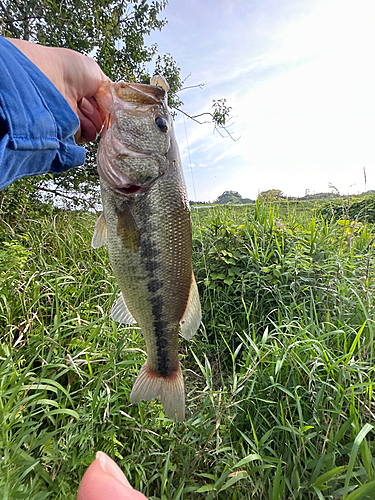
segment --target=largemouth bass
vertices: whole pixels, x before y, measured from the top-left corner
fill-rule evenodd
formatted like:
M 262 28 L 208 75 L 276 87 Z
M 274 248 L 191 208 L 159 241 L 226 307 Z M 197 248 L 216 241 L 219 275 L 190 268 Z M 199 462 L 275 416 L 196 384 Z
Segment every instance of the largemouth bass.
M 159 397 L 167 417 L 182 422 L 185 417 L 185 389 L 178 354 L 178 338 L 180 327 L 182 336 L 190 340 L 198 328 L 201 320 L 201 309 L 197 287 L 192 268 L 192 237 L 190 213 L 177 143 L 174 134 L 172 122 L 166 103 L 167 90 L 165 81 L 158 77 L 148 85 L 119 82 L 114 84 L 108 83 L 100 89 L 96 97 L 99 104 L 108 116 L 98 148 L 97 163 L 100 180 L 103 211 L 95 226 L 92 247 L 97 248 L 107 243 L 110 261 L 122 294 L 113 305 L 111 313 L 114 320 L 126 324 L 138 323 L 146 342 L 147 358 L 136 379 L 129 400 L 134 403 Z

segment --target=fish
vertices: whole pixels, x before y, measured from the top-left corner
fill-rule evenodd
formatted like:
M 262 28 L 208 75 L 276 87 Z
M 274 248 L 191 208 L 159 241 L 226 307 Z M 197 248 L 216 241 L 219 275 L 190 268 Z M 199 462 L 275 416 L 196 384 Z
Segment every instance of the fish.
M 107 116 L 98 147 L 97 160 L 103 211 L 95 225 L 92 246 L 98 248 L 107 243 L 110 262 L 121 293 L 112 306 L 111 315 L 116 322 L 130 325 L 138 324 L 145 340 L 147 357 L 134 383 L 130 396 L 130 403 L 159 398 L 165 413 L 170 419 L 180 422 L 185 421 L 185 395 L 184 382 L 178 352 L 179 332 L 187 341 L 191 339 L 201 323 L 201 304 L 192 265 L 192 229 L 189 206 L 178 147 L 173 128 L 173 121 L 167 105 L 168 84 L 162 76 L 152 78 L 150 85 L 130 82 L 104 82 L 95 97 L 99 105 Z

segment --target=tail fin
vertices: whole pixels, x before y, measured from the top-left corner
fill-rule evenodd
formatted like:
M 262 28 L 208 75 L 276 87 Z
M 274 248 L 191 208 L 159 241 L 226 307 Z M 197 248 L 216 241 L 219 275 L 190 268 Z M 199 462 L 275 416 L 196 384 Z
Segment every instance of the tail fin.
M 182 422 L 185 418 L 185 395 L 183 377 L 181 368 L 165 377 L 152 371 L 148 366 L 146 361 L 142 367 L 136 379 L 130 395 L 130 403 L 138 403 L 142 400 L 148 400 L 159 397 L 165 413 L 170 419 Z

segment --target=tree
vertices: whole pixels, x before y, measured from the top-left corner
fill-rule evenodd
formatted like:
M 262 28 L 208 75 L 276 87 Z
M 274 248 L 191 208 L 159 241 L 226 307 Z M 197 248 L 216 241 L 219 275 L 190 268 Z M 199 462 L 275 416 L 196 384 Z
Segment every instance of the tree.
M 157 55 L 157 45 L 145 46 L 145 36 L 156 30 L 161 30 L 167 21 L 158 17 L 167 4 L 166 0 L 0 0 L 0 30 L 2 35 L 28 40 L 46 45 L 64 47 L 92 55 L 110 78 L 115 81 L 120 80 L 149 83 L 151 77 L 145 65 L 155 57 L 155 74 L 163 75 L 169 83 L 169 106 L 177 109 L 184 105 L 176 93 L 184 86 L 180 76 L 180 69 L 170 54 Z M 23 181 L 47 193 L 63 194 L 67 202 L 66 193 L 71 190 L 81 194 L 81 202 L 84 206 L 88 199 L 94 202 L 98 194 L 98 177 L 96 167 L 96 144 L 86 146 L 87 158 L 84 166 L 54 177 L 54 187 L 43 178 Z M 216 128 L 224 128 L 230 108 L 225 107 L 225 101 L 218 106 L 214 101 L 214 112 L 210 113 Z
M 270 202 L 277 201 L 282 199 L 286 199 L 282 191 L 277 189 L 269 189 L 271 190 L 264 191 L 259 194 L 257 198 L 259 202 Z
M 130 80 L 143 79 L 146 73 L 144 63 L 150 61 L 156 52 L 156 46 L 146 47 L 144 43 L 144 37 L 156 29 L 161 29 L 167 20 L 159 20 L 158 15 L 166 5 L 166 1 L 131 0 L 0 0 L 0 7 L 2 14 L 2 30 L 3 34 L 51 46 L 65 47 L 88 54 L 95 50 L 95 58 L 109 77 L 115 80 L 122 79 Z
M 238 192 L 234 191 L 224 191 L 214 202 L 219 204 L 236 203 L 240 203 L 242 202 L 242 198 L 240 194 Z
M 3 35 L 40 43 L 45 45 L 69 48 L 87 54 L 93 55 L 106 74 L 113 80 L 137 81 L 148 84 L 151 76 L 146 69 L 146 63 L 150 62 L 157 52 L 156 44 L 148 48 L 143 39 L 154 30 L 160 30 L 167 22 L 157 17 L 166 5 L 166 1 L 135 0 L 0 0 L 1 30 Z M 86 145 L 86 161 L 84 166 L 54 177 L 54 186 L 43 177 L 29 179 L 26 183 L 46 193 L 53 190 L 55 194 L 62 194 L 68 204 L 67 192 L 72 190 L 80 194 L 81 204 L 85 205 L 88 201 L 95 202 L 98 196 L 98 176 L 96 166 L 96 154 L 97 144 Z M 171 103 L 176 105 L 175 94 L 182 86 L 178 67 L 171 57 L 158 57 L 157 71 L 167 77 L 171 90 Z

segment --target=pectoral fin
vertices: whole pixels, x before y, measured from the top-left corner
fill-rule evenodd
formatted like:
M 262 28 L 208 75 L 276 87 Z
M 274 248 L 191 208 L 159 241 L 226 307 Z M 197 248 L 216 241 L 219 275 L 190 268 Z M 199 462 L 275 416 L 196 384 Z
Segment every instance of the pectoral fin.
M 136 252 L 138 250 L 140 237 L 138 228 L 132 212 L 128 204 L 124 203 L 121 209 L 116 209 L 116 214 L 118 219 L 117 224 L 117 234 L 121 241 L 124 247 L 128 250 L 132 252 Z
M 194 274 L 192 274 L 192 278 L 190 292 L 188 301 L 186 309 L 183 316 L 180 321 L 181 327 L 181 335 L 186 339 L 190 341 L 200 324 L 201 320 L 201 306 L 199 296 L 198 288 L 195 279 Z
M 91 244 L 93 248 L 99 248 L 105 244 L 107 243 L 107 226 L 105 217 L 103 213 L 102 213 L 98 219 L 94 227 L 94 232 Z
M 129 325 L 137 323 L 126 306 L 122 293 L 120 295 L 113 305 L 111 311 L 111 316 L 114 321 L 125 324 L 129 324 Z

